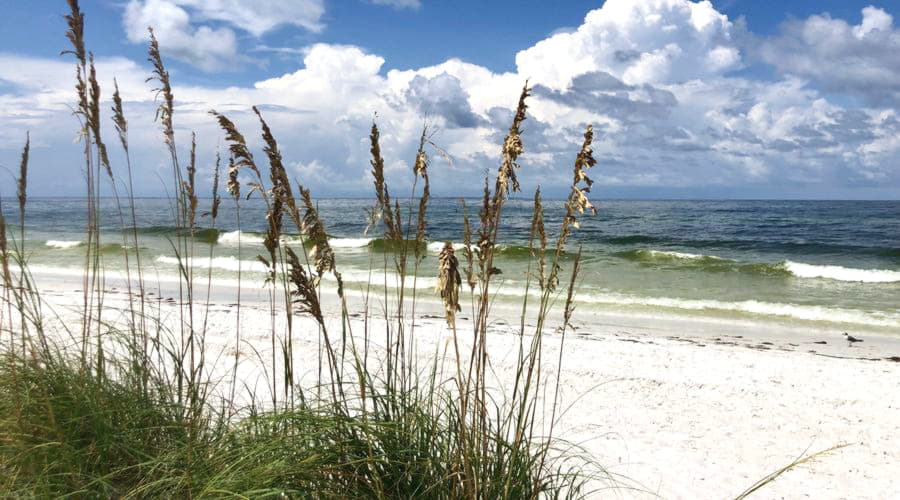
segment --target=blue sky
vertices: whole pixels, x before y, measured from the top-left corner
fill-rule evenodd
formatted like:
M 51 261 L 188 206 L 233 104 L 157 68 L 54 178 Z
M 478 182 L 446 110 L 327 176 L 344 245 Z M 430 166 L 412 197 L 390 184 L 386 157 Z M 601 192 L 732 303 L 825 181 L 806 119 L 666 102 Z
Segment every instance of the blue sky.
M 365 196 L 369 193 L 367 128 L 377 112 L 392 184 L 408 183 L 417 135 L 426 121 L 436 132 L 433 140 L 451 155 L 452 163 L 432 155 L 436 195 L 474 194 L 486 169 L 493 170 L 518 92 L 527 77 L 535 88 L 526 128 L 522 180 L 527 191 L 541 184 L 545 192 L 563 194 L 584 126 L 595 125 L 598 197 L 802 198 L 900 198 L 900 61 L 900 29 L 895 22 L 900 3 L 834 0 L 763 2 L 744 0 L 697 2 L 689 0 L 528 1 L 340 0 L 85 0 L 87 43 L 96 56 L 106 98 L 114 76 L 120 83 L 129 120 L 140 196 L 165 194 L 166 162 L 147 76 L 145 26 L 154 25 L 175 83 L 178 143 L 186 147 L 192 130 L 198 133 L 202 177 L 210 179 L 212 159 L 223 140 L 205 111 L 214 108 L 230 115 L 255 146 L 259 129 L 248 108 L 260 104 L 281 143 L 292 174 L 319 195 Z M 67 108 L 74 102 L 72 58 L 63 56 L 65 1 L 8 2 L 0 26 L 0 166 L 14 167 L 27 129 L 33 137 L 32 173 L 46 181 L 32 183 L 36 195 L 80 195 L 83 182 L 74 138 L 78 123 Z M 112 158 L 120 166 L 125 160 L 117 151 Z M 111 122 L 106 122 L 109 143 L 113 141 Z

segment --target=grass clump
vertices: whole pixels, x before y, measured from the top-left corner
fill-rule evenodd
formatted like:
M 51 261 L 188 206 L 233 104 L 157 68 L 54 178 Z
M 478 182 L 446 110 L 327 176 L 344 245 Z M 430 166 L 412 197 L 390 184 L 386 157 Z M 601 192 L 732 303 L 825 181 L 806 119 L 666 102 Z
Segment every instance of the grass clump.
M 71 495 L 86 497 L 258 497 L 277 496 L 329 498 L 460 498 L 466 496 L 460 488 L 455 465 L 460 454 L 474 451 L 459 448 L 460 415 L 453 400 L 425 406 L 419 396 L 407 394 L 406 406 L 385 405 L 361 418 L 335 412 L 331 405 L 313 406 L 302 404 L 291 410 L 262 412 L 227 421 L 220 415 L 210 414 L 191 437 L 190 422 L 163 380 L 148 377 L 154 390 L 146 393 L 139 384 L 98 377 L 95 372 L 82 370 L 73 360 L 55 359 L 50 363 L 6 357 L 0 367 L 0 436 L 0 491 L 19 497 L 53 497 Z M 471 456 L 475 466 L 502 481 L 486 481 L 478 491 L 487 498 L 525 498 L 556 490 L 559 484 L 573 479 L 547 467 L 546 475 L 537 475 L 539 455 L 532 452 L 511 453 L 509 441 L 490 442 L 490 453 Z M 507 462 L 511 458 L 525 462 Z
M 178 409 L 167 402 L 167 395 L 144 392 L 139 384 L 107 378 L 99 379 L 93 371 L 81 370 L 76 360 L 44 356 L 22 360 L 7 354 L 0 362 L 0 432 L 3 438 L 0 448 L 0 489 L 15 496 L 48 497 L 75 493 L 114 496 L 142 481 L 147 473 L 147 461 L 165 454 L 173 444 L 184 440 L 186 429 L 181 423 Z

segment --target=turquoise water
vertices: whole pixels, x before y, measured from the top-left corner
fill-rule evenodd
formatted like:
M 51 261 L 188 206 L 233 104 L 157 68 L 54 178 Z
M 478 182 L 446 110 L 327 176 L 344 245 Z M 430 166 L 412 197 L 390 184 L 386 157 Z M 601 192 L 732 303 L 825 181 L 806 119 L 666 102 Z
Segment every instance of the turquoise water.
M 578 297 L 580 314 L 591 310 L 648 316 L 702 317 L 725 321 L 765 321 L 801 326 L 873 330 L 900 334 L 900 202 L 816 201 L 606 201 L 598 203 L 599 215 L 585 218 L 567 247 L 570 253 L 583 246 L 584 266 Z M 85 202 L 77 199 L 36 199 L 29 201 L 25 244 L 32 269 L 41 274 L 77 273 L 84 261 Z M 242 202 L 240 234 L 233 204 L 224 201 L 216 228 L 197 233 L 195 269 L 210 269 L 216 280 L 236 280 L 239 267 L 245 282 L 262 281 L 261 265 L 254 258 L 265 251 L 261 246 L 265 208 L 255 200 Z M 384 268 L 384 251 L 378 240 L 380 228 L 364 234 L 370 200 L 324 199 L 317 202 L 348 286 L 359 286 L 369 279 L 369 270 Z M 527 246 L 532 210 L 530 201 L 512 199 L 506 206 L 500 240 L 504 243 L 497 265 L 503 270 L 500 300 L 514 301 L 523 294 L 528 255 Z M 139 199 L 135 201 L 144 262 L 153 268 L 155 278 L 175 279 L 178 270 L 170 240 L 175 234 L 169 200 Z M 457 199 L 434 199 L 429 208 L 429 253 L 420 266 L 419 288 L 433 288 L 437 252 L 444 241 L 461 242 L 463 208 Z M 121 227 L 113 200 L 104 200 L 103 227 L 104 259 L 108 269 L 123 268 Z M 547 228 L 554 239 L 563 211 L 562 201 L 544 201 Z M 14 204 L 4 201 L 4 211 L 10 224 L 17 224 Z M 473 225 L 477 224 L 478 199 L 468 201 Z M 199 225 L 208 227 L 209 221 L 201 218 Z

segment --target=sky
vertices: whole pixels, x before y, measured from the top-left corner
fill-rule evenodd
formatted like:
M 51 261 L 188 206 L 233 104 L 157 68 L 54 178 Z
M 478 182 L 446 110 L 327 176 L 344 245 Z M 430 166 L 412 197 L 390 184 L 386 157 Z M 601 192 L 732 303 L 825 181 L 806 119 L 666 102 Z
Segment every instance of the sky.
M 214 109 L 234 120 L 263 165 L 259 124 L 249 107 L 258 106 L 278 139 L 290 175 L 318 196 L 371 196 L 368 132 L 374 118 L 379 125 L 389 184 L 397 194 L 410 186 L 416 148 L 424 125 L 429 128 L 432 190 L 435 196 L 478 195 L 486 173 L 496 171 L 502 141 L 525 81 L 532 89 L 523 135 L 525 153 L 520 157 L 523 198 L 539 186 L 547 196 L 566 196 L 585 126 L 594 127 L 594 198 L 727 198 L 900 199 L 900 24 L 900 2 L 839 0 L 717 1 L 665 0 L 472 1 L 408 0 L 83 0 L 87 46 L 94 53 L 104 100 L 109 100 L 115 77 L 125 102 L 136 196 L 161 196 L 172 190 L 170 168 L 159 123 L 147 56 L 147 26 L 153 26 L 174 84 L 176 140 L 180 155 L 186 162 L 192 132 L 197 132 L 198 179 L 210 186 L 217 151 L 225 151 L 224 137 L 207 111 Z M 64 36 L 66 1 L 0 1 L 0 179 L 0 196 L 14 196 L 14 178 L 27 131 L 31 138 L 30 192 L 35 196 L 80 196 L 85 192 L 78 119 L 73 115 L 75 63 Z M 126 163 L 107 112 L 102 123 L 117 181 L 122 183 Z

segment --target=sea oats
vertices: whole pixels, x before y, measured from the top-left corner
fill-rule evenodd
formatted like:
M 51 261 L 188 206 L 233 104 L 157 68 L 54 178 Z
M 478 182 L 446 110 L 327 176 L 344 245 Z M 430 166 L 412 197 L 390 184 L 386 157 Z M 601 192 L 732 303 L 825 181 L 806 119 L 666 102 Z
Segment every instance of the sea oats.
M 20 208 L 20 209 L 24 214 L 24 211 L 27 199 L 27 188 L 28 168 L 30 152 L 30 133 L 26 132 L 26 141 L 21 154 L 19 176 L 17 182 L 17 196 Z
M 464 223 L 463 242 L 464 246 L 463 251 L 466 261 L 465 274 L 470 290 L 473 290 L 477 283 L 474 268 L 474 253 L 472 247 L 472 230 L 467 207 L 464 199 L 460 198 L 463 210 L 463 225 Z
M 76 69 L 76 83 L 75 87 L 78 100 L 78 106 L 75 113 L 82 116 L 83 120 L 81 134 L 87 134 L 88 126 L 87 122 L 90 114 L 86 79 L 87 63 L 87 54 L 84 43 L 84 15 L 80 10 L 77 0 L 68 0 L 71 13 L 65 16 L 68 27 L 66 35 L 72 46 L 72 50 L 65 51 L 61 54 L 74 54 L 78 62 Z
M 297 307 L 297 312 L 301 314 L 310 314 L 323 328 L 325 325 L 322 313 L 314 280 L 310 278 L 305 268 L 301 263 L 295 252 L 290 247 L 285 246 L 290 273 L 289 280 L 295 286 L 290 295 L 296 298 L 292 301 Z
M 229 157 L 229 161 L 227 173 L 228 175 L 228 179 L 226 183 L 226 191 L 237 201 L 240 197 L 240 184 L 238 180 L 239 169 L 234 160 L 234 156 L 230 154 Z
M 114 92 L 112 97 L 113 101 L 113 105 L 112 109 L 113 113 L 113 121 L 119 137 L 121 145 L 127 154 L 128 151 L 128 142 L 127 138 L 128 124 L 123 111 L 123 104 L 117 82 L 117 81 L 114 77 Z
M 597 163 L 592 154 L 593 129 L 591 125 L 587 125 L 584 135 L 582 147 L 577 156 L 573 170 L 573 181 L 570 194 L 565 206 L 566 212 L 557 244 L 557 248 L 560 252 L 573 228 L 579 228 L 580 224 L 576 214 L 583 215 L 586 210 L 595 216 L 596 210 L 587 197 L 593 182 L 587 175 L 587 171 Z
M 419 200 L 417 219 L 417 227 L 415 243 L 415 253 L 417 258 L 422 258 L 425 247 L 427 218 L 426 214 L 427 210 L 427 206 L 430 199 L 430 185 L 427 168 L 428 166 L 428 158 L 424 149 L 427 138 L 427 126 L 422 133 L 419 146 L 414 164 L 414 175 L 423 177 L 423 190 L 422 195 Z
M 210 213 L 213 220 L 217 218 L 219 208 L 221 201 L 221 199 L 218 193 L 220 174 L 220 170 L 221 156 L 219 152 L 217 152 L 212 189 L 212 201 Z
M 323 223 L 311 198 L 310 190 L 298 186 L 305 211 L 301 227 L 307 243 L 312 245 L 311 256 L 315 263 L 317 273 L 320 278 L 325 272 L 333 272 L 337 278 L 339 275 L 336 271 L 334 253 L 328 241 L 328 237 Z
M 370 150 L 372 157 L 371 161 L 376 197 L 376 205 L 370 215 L 369 225 L 372 226 L 380 220 L 384 222 L 385 228 L 385 235 L 389 240 L 398 241 L 403 241 L 402 229 L 400 227 L 399 205 L 392 209 L 390 196 L 384 175 L 384 162 L 381 152 L 379 140 L 380 134 L 377 124 L 373 122 L 370 135 L 371 146 Z
M 193 228 L 196 220 L 196 213 L 198 202 L 198 198 L 196 192 L 196 134 L 192 132 L 191 147 L 190 152 L 189 163 L 187 169 L 188 181 L 183 181 L 182 185 L 185 195 L 185 197 L 188 201 L 188 227 Z
M 263 149 L 266 154 L 270 164 L 270 177 L 272 184 L 272 190 L 281 190 L 290 191 L 290 184 L 283 163 L 282 155 L 275 139 L 268 125 L 263 118 L 257 107 L 253 105 L 252 110 L 257 116 L 260 122 L 262 130 L 262 137 L 265 145 Z M 282 197 L 286 194 L 279 191 L 277 195 Z M 290 200 L 284 200 L 286 203 Z
M 260 172 L 242 134 L 238 131 L 234 123 L 225 116 L 216 112 L 214 109 L 208 112 L 216 118 L 221 128 L 226 133 L 226 139 L 229 143 L 229 150 L 231 157 L 229 168 L 228 192 L 235 197 L 240 197 L 240 192 L 239 184 L 237 179 L 240 169 L 246 167 L 252 170 L 257 177 L 260 178 Z M 252 194 L 253 190 L 248 195 Z
M 270 273 L 270 279 L 274 280 L 277 263 L 278 254 L 277 250 L 280 244 L 283 226 L 283 203 L 280 198 L 274 198 L 269 205 L 266 215 L 267 227 L 266 235 L 263 243 L 269 254 L 271 260 Z
M 100 87 L 97 79 L 93 53 L 89 53 L 89 75 L 88 79 L 89 91 L 89 106 L 88 110 L 87 123 L 91 130 L 93 135 L 93 139 L 96 146 L 101 165 L 103 165 L 110 179 L 113 180 L 113 174 L 109 160 L 105 144 L 102 140 L 100 129 L 101 123 L 100 107 L 101 93 Z
M 479 240 L 477 245 L 478 251 L 479 262 L 482 267 L 485 265 L 493 245 L 491 226 L 491 214 L 492 214 L 488 179 L 486 175 L 485 177 L 481 207 L 479 211 L 480 226 L 479 229 Z M 484 279 L 485 275 L 480 277 Z
M 539 269 L 539 284 L 541 289 L 544 289 L 547 283 L 546 264 L 546 256 L 547 238 L 545 228 L 540 188 L 535 190 L 533 214 L 530 233 L 529 245 L 532 257 L 537 258 Z M 535 241 L 538 243 L 535 248 Z
M 154 68 L 154 75 L 146 80 L 148 81 L 155 80 L 159 83 L 159 87 L 153 90 L 158 96 L 162 95 L 162 101 L 157 109 L 156 116 L 162 123 L 165 143 L 169 146 L 170 152 L 174 155 L 175 150 L 173 120 L 174 102 L 174 98 L 171 87 L 168 71 L 165 69 L 159 48 L 159 45 L 152 28 L 148 28 L 150 39 L 148 54 L 150 55 L 148 59 L 152 64 Z
M 525 102 L 530 90 L 526 82 L 521 92 L 512 124 L 502 146 L 501 163 L 496 180 L 495 197 L 505 196 L 509 195 L 510 191 L 516 192 L 520 191 L 520 186 L 516 176 L 516 170 L 521 167 L 517 162 L 518 156 L 525 152 L 521 138 L 521 124 L 525 120 L 527 106 Z
M 455 323 L 455 314 L 461 310 L 459 303 L 459 291 L 461 283 L 460 274 L 458 270 L 458 260 L 455 255 L 452 243 L 446 241 L 438 259 L 438 283 L 436 291 L 439 292 L 444 305 L 446 318 L 449 325 L 453 326 Z
M 67 22 L 68 28 L 65 37 L 69 40 L 73 47 L 73 51 L 64 51 L 63 53 L 70 53 L 74 54 L 82 66 L 86 66 L 86 52 L 84 44 L 84 16 L 81 11 L 77 0 L 68 0 L 70 10 L 70 14 L 64 16 Z

